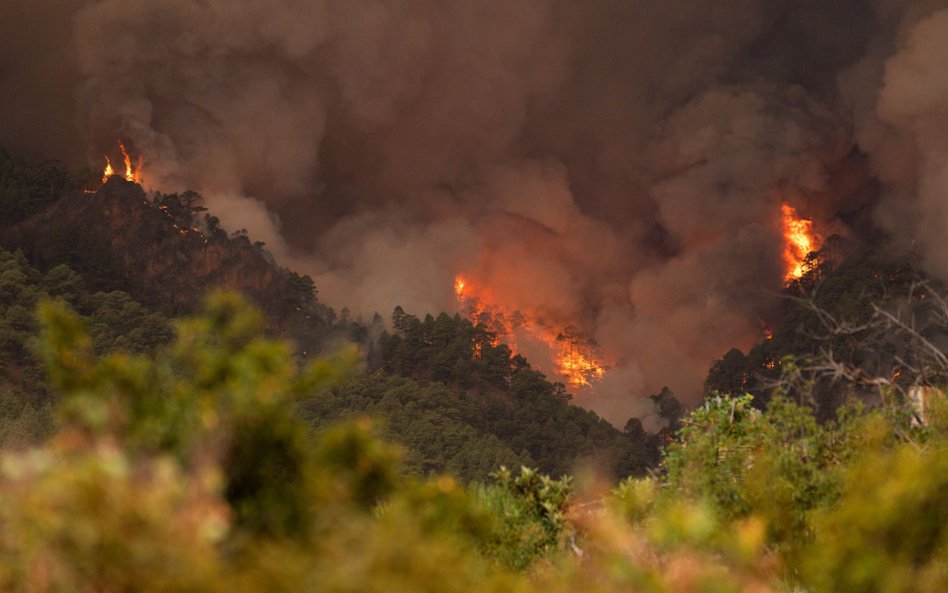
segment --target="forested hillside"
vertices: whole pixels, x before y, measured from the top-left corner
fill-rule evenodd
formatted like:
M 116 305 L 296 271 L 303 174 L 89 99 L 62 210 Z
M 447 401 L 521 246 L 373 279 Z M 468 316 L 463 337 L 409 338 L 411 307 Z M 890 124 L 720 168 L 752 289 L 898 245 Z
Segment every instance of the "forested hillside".
M 0 428 L 0 442 L 7 444 L 23 444 L 35 442 L 49 435 L 54 428 L 50 409 L 57 397 L 48 388 L 33 352 L 33 344 L 38 330 L 34 311 L 42 299 L 55 298 L 67 303 L 86 318 L 94 350 L 99 353 L 118 351 L 133 353 L 153 353 L 157 347 L 170 341 L 173 335 L 170 321 L 160 313 L 150 312 L 122 291 L 90 292 L 81 277 L 64 264 L 57 265 L 44 274 L 30 265 L 22 253 L 12 253 L 0 248 L 0 393 L 4 420 Z
M 948 593 L 948 0 L 0 0 L 0 593 Z
M 323 423 L 358 413 L 367 413 L 385 418 L 391 438 L 409 445 L 408 467 L 429 471 L 447 472 L 467 478 L 483 478 L 500 465 L 537 467 L 556 476 L 568 473 L 579 463 L 614 476 L 640 475 L 657 462 L 659 436 L 646 434 L 640 423 L 632 422 L 622 433 L 590 411 L 571 405 L 570 397 L 561 384 L 551 384 L 521 356 L 514 356 L 506 345 L 493 343 L 493 334 L 456 315 L 427 316 L 423 321 L 397 308 L 394 317 L 394 332 L 384 332 L 370 354 L 374 371 L 356 381 L 333 389 L 331 393 L 304 403 L 304 416 Z
M 96 180 L 74 178 L 54 163 L 31 165 L 2 152 L 0 196 L 16 217 L 4 218 L 0 231 L 5 266 L 16 270 L 4 275 L 10 348 L 5 349 L 10 389 L 36 403 L 53 399 L 31 359 L 29 343 L 36 330 L 32 312 L 41 297 L 61 298 L 87 319 L 98 351 L 150 352 L 171 337 L 172 318 L 193 312 L 207 291 L 215 287 L 240 290 L 263 310 L 267 334 L 291 339 L 298 357 L 309 358 L 346 339 L 362 347 L 366 371 L 324 393 L 316 394 L 300 403 L 300 412 L 314 427 L 323 428 L 342 418 L 367 415 L 382 421 L 387 437 L 408 447 L 407 468 L 423 474 L 449 471 L 463 480 L 484 479 L 501 465 L 535 467 L 559 477 L 582 464 L 616 477 L 642 474 L 657 463 L 659 436 L 646 434 L 639 423 L 631 422 L 624 433 L 592 413 L 572 405 L 562 385 L 550 383 L 521 356 L 515 356 L 486 329 L 457 316 L 428 315 L 422 320 L 396 308 L 391 331 L 381 331 L 383 319 L 352 319 L 320 303 L 312 279 L 276 265 L 261 243 L 252 243 L 243 231 L 228 236 L 195 193 L 146 195 L 139 186 L 113 175 L 99 188 Z
M 79 274 L 91 291 L 122 290 L 153 310 L 172 316 L 193 312 L 209 288 L 223 286 L 241 290 L 265 312 L 268 331 L 292 338 L 303 351 L 313 351 L 332 334 L 345 334 L 348 328 L 336 326 L 332 310 L 318 303 L 312 279 L 276 265 L 262 243 L 252 243 L 243 229 L 229 235 L 219 228 L 217 219 L 202 206 L 202 198 L 195 193 L 146 195 L 140 186 L 113 175 L 105 182 L 73 177 L 53 163 L 31 165 L 0 151 L 0 198 L 14 215 L 0 220 L 0 244 L 11 251 L 22 251 L 31 264 L 45 271 L 63 263 Z
M 813 407 L 822 421 L 832 420 L 839 408 L 852 400 L 870 404 L 905 400 L 913 388 L 943 384 L 948 378 L 948 367 L 943 353 L 948 346 L 948 310 L 944 298 L 944 286 L 920 271 L 912 254 L 900 258 L 879 249 L 862 249 L 844 260 L 813 254 L 818 263 L 799 280 L 789 285 L 782 296 L 783 310 L 779 324 L 772 328 L 771 336 L 744 353 L 735 348 L 711 366 L 704 392 L 737 395 L 749 392 L 755 395 L 755 404 L 762 409 L 776 388 Z
M 1 582 L 10 590 L 34 591 L 48 586 L 139 590 L 296 589 L 301 579 L 321 584 L 314 590 L 608 591 L 612 590 L 840 593 L 943 592 L 948 548 L 945 381 L 948 310 L 941 287 L 905 261 L 866 251 L 841 260 L 815 254 L 812 269 L 785 290 L 782 318 L 748 355 L 733 349 L 710 368 L 703 405 L 688 413 L 668 389 L 651 397 L 667 427 L 651 435 L 633 418 L 621 432 L 591 412 L 575 406 L 563 385 L 550 382 L 482 325 L 453 314 L 415 316 L 397 306 L 389 321 L 352 319 L 321 304 L 312 280 L 276 266 L 261 244 L 221 231 L 196 194 L 146 196 L 136 185 L 113 179 L 94 192 L 54 164 L 30 165 L 2 153 L 0 198 L 10 211 L 0 230 L 0 444 L 6 452 L 0 468 Z M 213 287 L 242 291 L 261 311 L 232 293 L 200 294 Z

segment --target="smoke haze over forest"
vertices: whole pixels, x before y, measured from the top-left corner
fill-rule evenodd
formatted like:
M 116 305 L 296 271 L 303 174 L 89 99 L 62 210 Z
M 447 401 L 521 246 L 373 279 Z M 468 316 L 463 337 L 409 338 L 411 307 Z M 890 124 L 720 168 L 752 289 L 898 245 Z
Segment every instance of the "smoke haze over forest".
M 786 201 L 812 220 L 823 237 L 837 233 L 858 244 L 876 229 L 889 233 L 893 251 L 915 243 L 929 273 L 948 278 L 948 1 L 689 0 L 245 0 L 38 0 L 0 5 L 0 144 L 29 157 L 61 159 L 71 166 L 99 168 L 120 137 L 143 155 L 145 187 L 164 191 L 197 190 L 229 231 L 244 227 L 285 265 L 314 276 L 322 301 L 368 315 L 401 306 L 414 313 L 456 311 L 453 277 L 461 272 L 489 288 L 496 302 L 596 339 L 611 368 L 594 392 L 577 401 L 617 423 L 644 410 L 641 398 L 666 386 L 694 403 L 710 363 L 733 346 L 745 347 L 760 337 L 760 321 L 773 313 L 784 278 L 780 205 Z

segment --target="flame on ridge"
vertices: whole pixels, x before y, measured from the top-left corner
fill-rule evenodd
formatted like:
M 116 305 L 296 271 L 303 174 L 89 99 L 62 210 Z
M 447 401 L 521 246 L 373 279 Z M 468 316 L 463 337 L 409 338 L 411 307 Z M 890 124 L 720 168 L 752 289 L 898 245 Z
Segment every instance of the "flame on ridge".
M 118 145 L 122 153 L 125 169 L 123 177 L 127 181 L 142 184 L 142 172 L 143 159 L 142 155 L 138 155 L 135 166 L 133 166 L 132 160 L 123 141 L 118 141 Z M 108 155 L 104 155 L 106 163 L 103 173 L 102 182 L 103 184 L 111 177 L 117 174 L 112 165 L 111 160 Z
M 125 166 L 125 180 L 136 183 L 142 183 L 141 171 L 143 158 L 140 154 L 137 160 L 137 168 L 133 168 L 130 157 L 123 142 L 119 141 L 118 143 L 122 153 Z
M 105 183 L 109 178 L 115 174 L 110 159 L 106 154 L 105 158 L 106 162 L 106 166 L 104 170 L 102 179 L 102 183 Z
M 783 233 L 785 245 L 783 256 L 786 268 L 784 279 L 788 283 L 801 277 L 813 267 L 813 263 L 807 260 L 807 256 L 820 248 L 818 236 L 812 231 L 813 221 L 806 218 L 798 217 L 796 209 L 784 202 L 781 206 Z
M 485 290 L 472 283 L 462 275 L 456 275 L 454 283 L 455 293 L 458 303 L 462 305 L 470 320 L 494 334 L 491 343 L 496 346 L 503 341 L 516 354 L 518 349 L 515 330 L 523 330 L 527 335 L 548 348 L 555 363 L 555 372 L 564 379 L 567 384 L 573 387 L 586 387 L 603 378 L 607 367 L 598 359 L 592 342 L 575 334 L 569 327 L 563 331 L 557 331 L 536 318 L 532 318 L 519 311 L 508 311 L 505 307 L 488 303 Z M 474 356 L 479 356 L 479 348 L 475 346 Z

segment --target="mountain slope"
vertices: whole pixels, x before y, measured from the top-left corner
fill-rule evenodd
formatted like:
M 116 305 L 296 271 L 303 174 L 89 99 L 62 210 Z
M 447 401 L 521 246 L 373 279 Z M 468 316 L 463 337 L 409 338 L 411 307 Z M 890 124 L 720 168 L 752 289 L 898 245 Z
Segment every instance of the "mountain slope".
M 217 287 L 238 290 L 248 296 L 265 314 L 269 332 L 293 338 L 303 351 L 315 350 L 331 329 L 332 312 L 317 303 L 312 280 L 276 265 L 261 244 L 252 244 L 244 232 L 230 236 L 215 226 L 216 219 L 204 213 L 196 193 L 147 196 L 140 186 L 114 176 L 94 192 L 68 191 L 41 209 L 0 229 L 0 245 L 23 252 L 31 263 L 44 270 L 63 263 L 82 275 L 91 290 L 123 290 L 146 306 L 173 316 L 194 311 L 207 291 Z
M 377 316 L 370 326 L 318 304 L 313 280 L 277 266 L 261 244 L 253 244 L 244 233 L 226 234 L 195 193 L 146 195 L 140 186 L 114 176 L 95 191 L 87 192 L 53 165 L 33 168 L 2 153 L 0 163 L 10 174 L 0 180 L 0 198 L 16 207 L 17 216 L 0 221 L 0 244 L 21 254 L 8 256 L 37 283 L 31 304 L 43 295 L 57 296 L 46 276 L 82 286 L 82 299 L 68 299 L 96 329 L 102 319 L 112 319 L 113 329 L 136 335 L 135 323 L 119 322 L 106 303 L 126 299 L 145 312 L 156 311 L 173 318 L 193 312 L 209 289 L 219 287 L 243 292 L 264 312 L 268 333 L 293 339 L 300 357 L 317 353 L 344 337 L 364 347 L 368 369 L 330 392 L 312 394 L 300 404 L 300 412 L 318 430 L 343 417 L 367 415 L 382 419 L 389 436 L 406 447 L 408 468 L 420 473 L 448 471 L 468 480 L 484 479 L 501 465 L 527 464 L 553 474 L 565 474 L 580 464 L 593 464 L 605 473 L 616 475 L 641 474 L 658 460 L 657 440 L 633 423 L 622 433 L 593 413 L 571 405 L 568 394 L 496 341 L 487 330 L 455 315 L 426 316 L 423 320 L 400 312 L 392 334 L 381 332 L 382 320 Z M 115 348 L 141 352 L 135 339 L 123 346 L 119 338 L 109 338 Z M 25 356 L 31 327 L 26 327 L 18 343 Z M 33 391 L 45 391 L 41 381 L 33 385 Z M 28 309 L 13 312 L 30 317 Z

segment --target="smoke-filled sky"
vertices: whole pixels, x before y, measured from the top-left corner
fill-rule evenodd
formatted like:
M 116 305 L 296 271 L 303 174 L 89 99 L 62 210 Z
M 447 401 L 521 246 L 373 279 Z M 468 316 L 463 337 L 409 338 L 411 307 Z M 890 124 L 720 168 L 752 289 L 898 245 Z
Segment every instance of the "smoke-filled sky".
M 453 278 L 459 272 L 478 280 L 506 307 L 530 312 L 553 326 L 571 325 L 597 341 L 612 368 L 600 386 L 579 400 L 618 424 L 646 409 L 640 398 L 668 385 L 685 401 L 696 402 L 709 363 L 732 347 L 750 345 L 774 307 L 782 279 L 780 204 L 786 200 L 815 221 L 822 234 L 841 232 L 858 241 L 859 225 L 874 224 L 892 234 L 894 244 L 916 239 L 931 273 L 948 276 L 948 0 L 584 0 L 36 0 L 0 4 L 0 143 L 26 156 L 59 158 L 74 166 L 98 166 L 120 136 L 144 155 L 145 186 L 166 191 L 198 189 L 227 228 L 248 228 L 253 238 L 266 241 L 281 263 L 313 275 L 323 301 L 362 313 L 389 312 L 397 303 L 414 312 L 454 311 Z

